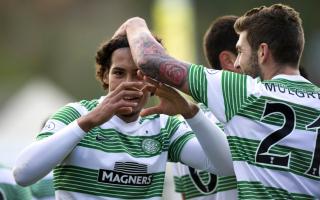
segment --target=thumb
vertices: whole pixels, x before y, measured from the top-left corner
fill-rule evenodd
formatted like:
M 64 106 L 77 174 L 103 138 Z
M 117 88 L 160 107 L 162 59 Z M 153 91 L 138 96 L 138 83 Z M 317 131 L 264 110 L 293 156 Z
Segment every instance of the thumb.
M 160 114 L 162 113 L 160 108 L 157 106 L 148 108 L 143 109 L 140 113 L 140 116 L 146 116 L 154 114 Z

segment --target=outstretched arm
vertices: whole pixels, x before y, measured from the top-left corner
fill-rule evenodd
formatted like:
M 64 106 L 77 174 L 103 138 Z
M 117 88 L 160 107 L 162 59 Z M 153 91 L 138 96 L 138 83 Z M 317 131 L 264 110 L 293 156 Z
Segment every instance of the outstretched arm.
M 166 53 L 164 48 L 156 41 L 148 28 L 146 23 L 144 19 L 137 17 L 135 17 L 128 20 L 123 24 L 120 27 L 117 31 L 114 36 L 121 35 L 127 35 L 129 42 L 133 58 L 138 67 L 143 71 L 143 73 L 152 78 L 172 86 L 184 92 L 185 93 L 190 94 L 188 86 L 188 69 L 190 65 L 186 62 L 180 61 L 170 56 Z
M 233 175 L 234 173 L 232 158 L 229 145 L 225 133 L 216 125 L 207 118 L 200 108 L 198 113 L 192 118 L 186 119 L 188 123 L 194 132 L 201 146 L 207 157 L 213 165 L 215 169 L 215 173 L 218 175 Z M 187 149 L 182 151 L 182 155 L 186 151 L 185 155 L 190 155 L 191 152 L 196 152 L 198 149 L 189 149 L 189 152 Z M 181 157 L 182 160 L 185 157 Z M 188 161 L 183 161 L 186 163 Z
M 159 96 L 161 102 L 156 106 L 145 109 L 141 112 L 143 116 L 156 113 L 163 113 L 169 115 L 181 114 L 185 118 L 198 139 L 192 139 L 186 143 L 181 152 L 180 161 L 192 167 L 208 171 L 220 175 L 234 175 L 232 158 L 227 138 L 221 129 L 207 118 L 203 112 L 193 103 L 189 101 L 182 96 L 174 89 L 161 83 L 159 84 L 151 80 L 147 80 L 156 86 L 155 95 Z

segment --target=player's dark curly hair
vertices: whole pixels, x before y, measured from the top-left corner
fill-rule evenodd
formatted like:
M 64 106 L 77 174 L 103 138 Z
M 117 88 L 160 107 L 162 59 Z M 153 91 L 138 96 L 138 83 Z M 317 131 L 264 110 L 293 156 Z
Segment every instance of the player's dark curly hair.
M 117 49 L 129 47 L 129 44 L 126 36 L 117 36 L 108 41 L 102 43 L 97 51 L 95 58 L 96 62 L 96 78 L 101 82 L 104 89 L 108 89 L 108 84 L 104 83 L 103 78 L 106 72 L 108 73 L 112 63 L 111 62 L 113 52 L 117 50 Z M 159 43 L 162 44 L 161 39 L 156 36 L 154 36 Z

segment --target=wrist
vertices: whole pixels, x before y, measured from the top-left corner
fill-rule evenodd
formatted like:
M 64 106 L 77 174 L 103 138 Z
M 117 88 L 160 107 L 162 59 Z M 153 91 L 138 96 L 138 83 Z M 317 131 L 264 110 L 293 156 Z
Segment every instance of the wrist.
M 93 120 L 91 120 L 91 118 L 87 115 L 83 116 L 81 116 L 81 117 L 77 119 L 77 122 L 79 126 L 83 131 L 88 132 L 94 127 L 95 127 Z
M 198 112 L 199 111 L 199 107 L 195 104 L 193 103 L 189 103 L 189 109 L 187 109 L 187 112 L 181 115 L 186 119 L 193 118 Z

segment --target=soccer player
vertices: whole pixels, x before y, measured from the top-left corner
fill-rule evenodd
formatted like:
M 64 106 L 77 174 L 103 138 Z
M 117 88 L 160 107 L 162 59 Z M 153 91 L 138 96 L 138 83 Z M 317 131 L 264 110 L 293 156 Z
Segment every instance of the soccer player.
M 196 168 L 216 172 L 216 167 L 209 162 L 196 138 L 187 123 L 175 117 L 160 114 L 139 118 L 140 111 L 147 101 L 152 87 L 148 87 L 137 75 L 137 67 L 132 59 L 127 38 L 119 35 L 101 46 L 96 55 L 96 74 L 108 94 L 98 99 L 84 100 L 66 105 L 52 115 L 38 136 L 38 140 L 29 146 L 19 155 L 14 170 L 15 180 L 21 185 L 29 185 L 42 178 L 54 168 L 54 182 L 57 199 L 161 199 L 164 181 L 166 162 L 169 160 L 174 162 L 179 161 Z M 190 104 L 185 104 L 183 116 L 187 118 L 197 112 L 198 108 Z
M 1 165 L 0 166 L 0 200 L 31 200 L 32 198 L 31 191 L 29 187 L 22 187 L 16 184 L 16 183 L 12 174 L 12 170 L 8 168 Z
M 225 71 L 207 69 L 201 66 L 180 61 L 166 54 L 164 50 L 151 36 L 145 21 L 140 18 L 133 18 L 124 23 L 114 35 L 127 34 L 134 61 L 146 75 L 175 87 L 186 93 L 191 94 L 194 99 L 207 105 L 220 122 L 224 123 L 232 155 L 234 169 L 236 174 L 239 199 L 320 199 L 320 175 L 319 171 L 320 159 L 320 138 L 319 134 L 320 118 L 320 88 L 301 76 L 299 72 L 299 64 L 304 45 L 304 34 L 301 19 L 298 13 L 291 7 L 281 4 L 275 4 L 268 7 L 264 6 L 250 10 L 236 21 L 235 28 L 239 35 L 239 39 L 236 45 L 238 52 L 235 66 L 248 76 Z M 206 117 L 200 111 L 194 118 L 203 127 L 202 118 Z M 207 148 L 201 142 L 203 149 Z
M 176 191 L 182 194 L 183 199 L 188 199 L 201 200 L 208 199 L 212 200 L 217 199 L 224 199 L 226 200 L 237 199 L 236 181 L 235 176 L 218 176 L 204 171 L 200 171 L 188 166 L 184 165 L 181 163 L 173 163 L 173 169 L 175 188 Z M 234 67 L 237 52 L 235 46 L 238 39 L 238 35 L 233 28 L 235 22 L 238 17 L 236 16 L 227 15 L 215 19 L 209 27 L 204 36 L 203 43 L 204 53 L 210 67 L 215 69 L 239 72 L 239 69 Z M 223 126 L 210 111 L 205 105 L 200 103 L 199 106 L 208 118 L 222 128 Z

